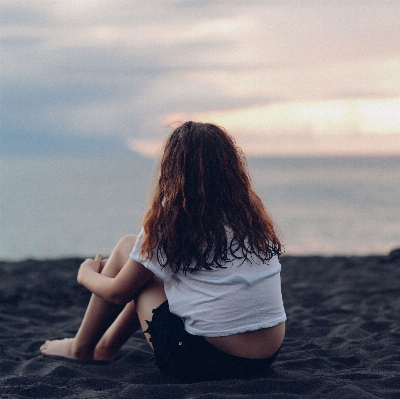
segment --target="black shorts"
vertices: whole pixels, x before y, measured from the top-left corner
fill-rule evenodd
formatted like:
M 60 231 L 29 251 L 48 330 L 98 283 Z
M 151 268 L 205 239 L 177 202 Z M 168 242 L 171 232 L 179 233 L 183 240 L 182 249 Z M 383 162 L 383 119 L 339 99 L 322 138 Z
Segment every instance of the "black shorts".
M 238 378 L 253 378 L 265 376 L 268 368 L 277 357 L 279 350 L 271 357 L 264 359 L 252 359 L 235 356 L 226 353 L 213 346 L 203 337 L 190 334 L 184 329 L 184 324 L 181 318 L 173 314 L 169 310 L 168 300 L 153 310 L 153 319 L 148 324 L 149 328 L 144 332 L 150 334 L 157 365 L 161 371 L 174 377 L 190 381 L 215 380 Z

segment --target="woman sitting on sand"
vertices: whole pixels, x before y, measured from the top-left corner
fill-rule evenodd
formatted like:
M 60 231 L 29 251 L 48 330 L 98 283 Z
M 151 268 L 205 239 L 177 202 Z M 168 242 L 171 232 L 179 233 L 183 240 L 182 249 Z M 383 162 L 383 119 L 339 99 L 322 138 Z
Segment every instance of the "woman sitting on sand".
M 279 256 L 282 250 L 272 222 L 259 198 L 252 190 L 243 155 L 230 135 L 216 125 L 188 122 L 175 129 L 166 142 L 161 163 L 160 177 L 139 236 L 124 236 L 117 245 L 108 260 L 102 260 L 101 254 L 82 263 L 78 273 L 78 281 L 93 293 L 84 318 L 75 338 L 47 341 L 40 349 L 42 354 L 89 360 L 113 360 L 124 343 L 141 326 L 154 353 L 158 367 L 165 373 L 189 380 L 198 380 L 261 376 L 275 359 L 284 338 L 286 317 L 281 297 Z

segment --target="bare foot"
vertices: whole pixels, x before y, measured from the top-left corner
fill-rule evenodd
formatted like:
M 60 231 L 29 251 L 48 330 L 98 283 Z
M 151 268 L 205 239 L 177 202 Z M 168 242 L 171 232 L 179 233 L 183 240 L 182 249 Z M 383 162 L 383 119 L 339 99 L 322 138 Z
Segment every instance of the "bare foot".
M 72 346 L 74 339 L 72 338 L 66 338 L 62 340 L 58 340 L 46 341 L 40 348 L 40 352 L 44 355 L 53 355 L 60 356 L 73 359 L 76 359 L 72 352 Z

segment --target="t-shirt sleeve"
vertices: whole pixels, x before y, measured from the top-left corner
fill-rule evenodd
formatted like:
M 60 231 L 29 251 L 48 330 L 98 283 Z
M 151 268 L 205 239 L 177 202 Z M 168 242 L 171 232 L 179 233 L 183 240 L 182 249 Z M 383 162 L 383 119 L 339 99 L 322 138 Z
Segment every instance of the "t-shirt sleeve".
M 157 260 L 157 248 L 153 251 L 153 255 L 151 259 L 147 259 L 145 255 L 141 255 L 140 252 L 142 244 L 144 237 L 144 230 L 143 226 L 140 232 L 137 237 L 135 244 L 131 253 L 130 258 L 134 260 L 143 265 L 157 276 L 161 278 L 163 281 L 168 282 L 171 278 L 174 272 L 168 266 L 162 267 Z

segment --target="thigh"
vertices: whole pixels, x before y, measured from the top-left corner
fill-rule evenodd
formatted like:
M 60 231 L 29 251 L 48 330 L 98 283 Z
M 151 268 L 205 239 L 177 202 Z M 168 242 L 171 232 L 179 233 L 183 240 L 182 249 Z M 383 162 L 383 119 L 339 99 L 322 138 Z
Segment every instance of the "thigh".
M 164 289 L 164 285 L 162 280 L 158 277 L 154 276 L 141 290 L 135 299 L 137 314 L 143 331 L 146 331 L 148 329 L 148 325 L 147 321 L 151 321 L 153 317 L 153 310 L 157 308 L 164 302 L 167 300 Z M 152 348 L 153 346 L 149 340 L 150 336 L 146 333 L 146 338 Z

